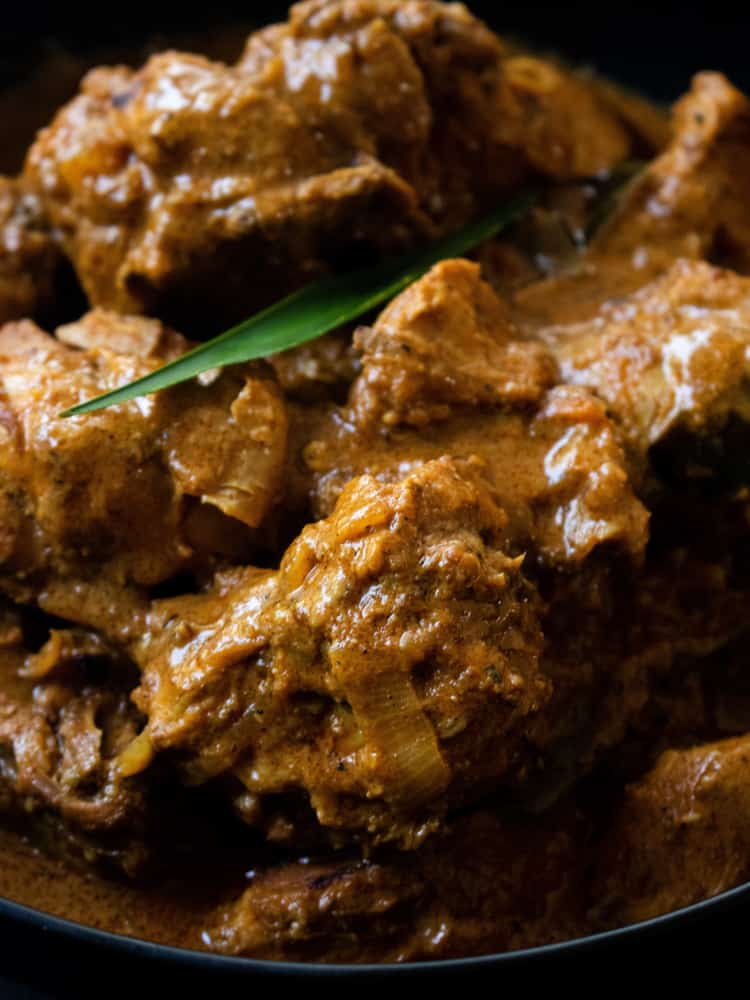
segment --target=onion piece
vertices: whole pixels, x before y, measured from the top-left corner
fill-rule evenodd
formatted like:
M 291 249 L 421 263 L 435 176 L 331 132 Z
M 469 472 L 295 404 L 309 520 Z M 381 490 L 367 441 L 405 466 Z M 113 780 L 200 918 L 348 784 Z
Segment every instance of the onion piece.
M 154 749 L 148 732 L 145 728 L 141 733 L 132 740 L 119 755 L 116 762 L 117 773 L 124 778 L 131 777 L 145 770 L 151 763 L 155 755 Z
M 413 809 L 436 798 L 444 792 L 451 778 L 451 773 L 440 752 L 434 727 L 422 709 L 407 673 L 396 671 L 367 676 L 363 683 L 355 685 L 347 684 L 347 697 L 370 748 L 375 751 L 377 778 L 382 784 L 384 797 L 404 809 Z

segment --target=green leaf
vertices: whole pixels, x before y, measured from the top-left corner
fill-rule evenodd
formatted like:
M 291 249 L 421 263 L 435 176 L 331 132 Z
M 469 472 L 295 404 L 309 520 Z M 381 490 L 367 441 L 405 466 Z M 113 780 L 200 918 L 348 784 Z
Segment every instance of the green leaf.
M 529 191 L 481 220 L 422 249 L 363 270 L 327 277 L 303 288 L 247 320 L 144 377 L 67 410 L 60 416 L 67 417 L 89 413 L 173 386 L 212 369 L 249 361 L 285 351 L 312 340 L 371 310 L 397 294 L 424 274 L 439 260 L 460 256 L 495 235 L 529 208 L 535 200 L 535 195 Z

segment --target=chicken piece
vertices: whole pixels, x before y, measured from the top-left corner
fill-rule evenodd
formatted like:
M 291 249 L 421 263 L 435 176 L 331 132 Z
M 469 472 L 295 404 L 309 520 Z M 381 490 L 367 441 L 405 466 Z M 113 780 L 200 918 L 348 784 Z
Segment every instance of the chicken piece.
M 93 312 L 78 323 L 61 329 L 57 341 L 27 321 L 5 326 L 0 333 L 0 408 L 4 446 L 0 455 L 0 586 L 17 600 L 38 602 L 43 609 L 72 621 L 125 633 L 137 627 L 137 602 L 126 600 L 128 588 L 150 588 L 182 572 L 211 567 L 217 556 L 242 554 L 278 493 L 285 456 L 286 418 L 284 403 L 274 382 L 262 368 L 233 369 L 217 378 L 202 380 L 91 415 L 61 419 L 61 410 L 153 370 L 164 359 L 184 350 L 185 342 L 155 321 Z M 119 592 L 124 597 L 120 615 L 117 609 Z
M 750 269 L 750 225 L 746 220 L 745 207 L 750 196 L 750 170 L 746 177 L 743 167 L 750 144 L 750 101 L 720 73 L 700 73 L 694 78 L 691 90 L 676 105 L 674 111 L 674 138 L 663 154 L 655 160 L 630 189 L 619 210 L 601 232 L 595 249 L 612 254 L 637 254 L 637 267 L 649 268 L 649 254 L 656 253 L 660 258 L 695 257 L 707 259 L 745 273 Z
M 89 73 L 81 92 L 39 136 L 26 165 L 92 303 L 124 312 L 147 312 L 202 337 L 241 318 L 333 266 L 392 252 L 468 220 L 483 207 L 493 206 L 534 171 L 556 178 L 580 177 L 611 168 L 630 153 L 629 133 L 590 84 L 541 61 L 507 57 L 499 40 L 460 5 L 388 0 L 348 0 L 322 4 L 317 1 L 293 7 L 289 23 L 252 35 L 244 58 L 233 69 L 196 56 L 172 53 L 155 56 L 137 74 L 120 68 Z
M 664 276 L 622 300 L 604 305 L 591 321 L 546 328 L 539 334 L 555 353 L 565 382 L 587 387 L 603 399 L 623 430 L 630 453 L 646 463 L 651 449 L 660 446 L 652 457 L 659 471 L 697 481 L 711 479 L 718 467 L 734 466 L 737 476 L 747 475 L 748 467 L 743 455 L 750 409 L 750 280 L 703 263 L 684 260 L 674 264 Z
M 143 722 L 128 697 L 135 671 L 94 635 L 77 630 L 54 630 L 40 652 L 32 655 L 23 646 L 20 616 L 14 611 L 17 623 L 14 636 L 4 631 L 0 660 L 0 811 L 7 817 L 18 819 L 55 853 L 115 866 L 132 875 L 142 867 L 148 852 L 143 840 L 145 799 L 140 779 L 126 782 L 118 767 L 119 754 L 132 744 Z
M 51 236 L 50 228 L 43 215 L 38 196 L 23 182 L 0 177 L 0 324 L 19 318 L 38 318 L 48 312 L 54 296 L 62 254 Z
M 654 917 L 706 899 L 750 879 L 750 740 L 747 735 L 689 749 L 665 751 L 651 771 L 630 786 L 604 843 L 592 892 L 594 918 L 599 926 L 612 927 Z
M 240 899 L 219 912 L 206 936 L 211 949 L 225 954 L 278 960 L 368 962 L 435 960 L 529 947 L 583 933 L 585 925 L 580 903 L 583 865 L 586 855 L 586 824 L 584 818 L 567 805 L 542 821 L 509 817 L 489 807 L 456 819 L 442 835 L 430 839 L 419 850 L 405 854 L 303 864 L 292 863 L 258 873 Z
M 670 137 L 669 118 L 663 106 L 605 77 L 598 76 L 591 68 L 584 66 L 573 67 L 572 72 L 577 80 L 586 83 L 616 116 L 618 121 L 625 126 L 634 143 L 634 155 L 641 157 L 650 156 L 659 151 L 666 145 Z M 517 57 L 531 66 L 533 70 L 522 75 L 533 78 L 537 76 L 544 79 L 544 66 L 536 70 L 536 65 L 542 61 L 539 57 L 540 53 L 526 47 L 514 36 L 502 38 L 504 52 L 507 57 Z M 545 51 L 543 63 L 567 76 L 571 68 L 565 59 L 556 57 L 552 52 Z
M 362 371 L 352 386 L 348 405 L 311 425 L 303 455 L 308 467 L 314 512 L 326 515 L 350 478 L 367 472 L 386 482 L 400 477 L 405 470 L 445 454 L 464 459 L 480 467 L 510 519 L 509 535 L 514 552 L 528 552 L 531 558 L 554 566 L 577 564 L 605 543 L 619 547 L 636 561 L 642 557 L 648 533 L 648 515 L 634 494 L 628 468 L 613 425 L 600 401 L 584 389 L 559 385 L 555 362 L 541 344 L 521 339 L 501 302 L 481 279 L 477 266 L 464 261 L 445 261 L 405 292 L 386 309 L 373 328 L 360 330 L 355 341 L 362 354 Z
M 507 520 L 481 483 L 448 459 L 425 464 L 390 486 L 366 477 L 355 480 L 342 494 L 331 517 L 307 527 L 286 553 L 278 574 L 254 570 L 232 570 L 207 594 L 158 602 L 152 610 L 149 627 L 135 653 L 144 675 L 135 699 L 148 718 L 146 732 L 155 752 L 177 751 L 188 780 L 196 783 L 231 771 L 244 788 L 236 797 L 239 810 L 249 821 L 262 822 L 266 801 L 272 811 L 283 796 L 310 809 L 333 837 L 415 845 L 435 826 L 446 809 L 475 799 L 482 790 L 521 766 L 528 724 L 544 703 L 549 691 L 537 665 L 541 642 L 538 600 L 524 577 L 521 558 L 511 559 L 503 551 Z M 281 822 L 270 836 L 286 836 Z
M 357 48 L 375 37 L 383 47 L 382 25 L 409 50 L 427 97 L 432 157 L 420 164 L 408 150 L 396 168 L 415 185 L 427 205 L 439 191 L 441 204 L 431 208 L 445 219 L 446 209 L 477 197 L 483 187 L 496 187 L 499 179 L 517 176 L 519 168 L 508 155 L 555 179 L 592 176 L 609 168 L 629 154 L 629 137 L 618 113 L 613 113 L 589 81 L 557 65 L 519 52 L 491 32 L 462 6 L 419 0 L 404 3 L 399 0 L 309 0 L 291 8 L 288 26 L 275 26 L 250 38 L 242 64 L 255 69 L 280 54 L 290 78 L 303 78 L 316 100 L 320 100 L 319 81 L 328 82 L 332 99 L 352 100 L 342 93 L 350 81 L 331 73 L 325 58 L 331 53 L 339 65 L 352 57 L 342 46 Z M 367 108 L 377 129 L 387 122 L 390 103 L 411 119 L 415 106 L 404 93 L 386 95 L 383 87 L 374 108 Z M 396 113 L 388 123 L 390 144 L 404 143 L 404 131 L 395 127 Z M 357 88 L 362 88 L 361 107 L 372 97 L 357 76 Z M 369 66 L 367 76 L 377 77 Z
M 91 303 L 120 311 L 158 314 L 193 334 L 214 333 L 317 274 L 324 260 L 346 258 L 363 246 L 391 252 L 427 230 L 409 186 L 392 170 L 322 123 L 301 121 L 293 103 L 244 74 L 196 56 L 173 53 L 154 56 L 137 76 L 122 70 L 96 70 L 85 79 L 81 96 L 64 108 L 30 152 L 28 171 L 41 185 L 47 205 Z
M 742 169 L 750 149 L 750 101 L 719 73 L 698 73 L 691 89 L 675 106 L 672 142 L 627 188 L 612 216 L 598 231 L 583 257 L 568 271 L 518 291 L 516 298 L 518 316 L 527 327 L 590 320 L 605 300 L 629 294 L 665 272 L 677 258 L 700 259 L 744 273 L 750 273 L 750 230 L 745 209 L 750 193 L 750 173 Z
M 362 373 L 351 390 L 350 405 L 358 427 L 364 430 L 401 426 L 423 427 L 446 420 L 462 408 L 534 406 L 539 403 L 545 390 L 557 380 L 556 366 L 542 345 L 517 341 L 508 311 L 489 286 L 480 279 L 478 266 L 458 259 L 436 265 L 426 277 L 412 285 L 383 311 L 373 329 L 360 328 L 355 343 L 362 356 Z

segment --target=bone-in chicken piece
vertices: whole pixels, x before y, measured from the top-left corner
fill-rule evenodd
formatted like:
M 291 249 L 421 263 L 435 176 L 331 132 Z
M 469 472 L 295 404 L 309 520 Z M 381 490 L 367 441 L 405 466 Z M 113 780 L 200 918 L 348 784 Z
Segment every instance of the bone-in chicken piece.
M 629 469 L 615 429 L 601 401 L 585 389 L 560 384 L 556 363 L 542 344 L 522 339 L 501 302 L 481 279 L 477 266 L 464 261 L 445 261 L 413 285 L 386 309 L 372 329 L 362 329 L 354 340 L 361 353 L 362 371 L 352 385 L 348 404 L 311 425 L 303 456 L 307 464 L 314 511 L 327 514 L 349 478 L 366 472 L 388 482 L 430 459 L 449 454 L 480 467 L 510 519 L 510 535 L 514 551 L 529 552 L 533 558 L 558 566 L 579 563 L 601 545 L 611 543 L 640 559 L 647 539 L 647 513 L 634 495 Z
M 0 324 L 19 318 L 38 318 L 50 309 L 56 289 L 56 280 L 63 255 L 51 236 L 49 223 L 44 219 L 38 195 L 22 182 L 0 177 Z
M 465 222 L 483 208 L 493 207 L 531 173 L 567 179 L 605 171 L 629 155 L 630 132 L 590 84 L 546 63 L 510 54 L 495 36 L 461 6 L 426 2 L 401 4 L 386 0 L 344 0 L 334 3 L 309 3 L 293 8 L 289 23 L 255 34 L 236 68 L 176 52 L 155 56 L 136 74 L 122 68 L 95 71 L 31 149 L 27 167 L 92 303 L 124 312 L 147 312 L 203 335 L 241 317 L 326 269 L 398 249 Z
M 90 415 L 65 419 L 59 416 L 63 409 L 150 371 L 165 359 L 185 350 L 185 342 L 155 321 L 96 312 L 61 330 L 56 340 L 29 322 L 6 325 L 0 332 L 0 407 L 3 441 L 0 457 L 0 586 L 17 600 L 32 601 L 68 620 L 110 629 L 117 617 L 114 594 L 130 587 L 149 588 L 183 571 L 210 566 L 215 556 L 241 553 L 248 531 L 259 526 L 276 497 L 285 456 L 286 420 L 284 403 L 273 380 L 259 367 L 232 372 Z M 124 610 L 123 628 L 135 627 L 132 607 Z
M 278 574 L 249 570 L 232 570 L 207 594 L 158 602 L 152 611 L 149 630 L 134 652 L 144 672 L 136 702 L 148 718 L 146 733 L 155 752 L 170 750 L 191 782 L 233 772 L 239 810 L 249 821 L 266 823 L 285 798 L 304 818 L 306 808 L 333 836 L 415 844 L 434 827 L 448 807 L 471 801 L 485 788 L 523 766 L 526 728 L 548 698 L 548 685 L 539 670 L 539 602 L 523 573 L 522 559 L 505 555 L 506 517 L 471 471 L 447 459 L 426 463 L 394 484 L 384 485 L 367 476 L 356 480 L 343 492 L 331 517 L 306 528 L 286 553 Z M 283 838 L 283 823 L 269 835 Z

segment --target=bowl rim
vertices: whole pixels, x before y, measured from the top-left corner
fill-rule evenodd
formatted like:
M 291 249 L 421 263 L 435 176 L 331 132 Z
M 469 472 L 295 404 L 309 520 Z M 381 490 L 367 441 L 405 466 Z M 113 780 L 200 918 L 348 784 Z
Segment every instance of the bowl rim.
M 235 957 L 159 943 L 85 925 L 0 896 L 0 917 L 64 938 L 113 950 L 122 956 L 177 964 L 181 969 L 198 968 L 222 973 L 248 975 L 255 974 L 323 977 L 333 975 L 404 976 L 486 968 L 497 965 L 510 966 L 547 959 L 569 957 L 571 952 L 583 952 L 654 931 L 662 931 L 700 917 L 706 911 L 734 905 L 745 897 L 750 898 L 750 881 L 714 896 L 664 914 L 613 929 L 525 949 L 461 958 L 373 964 L 303 962 Z

